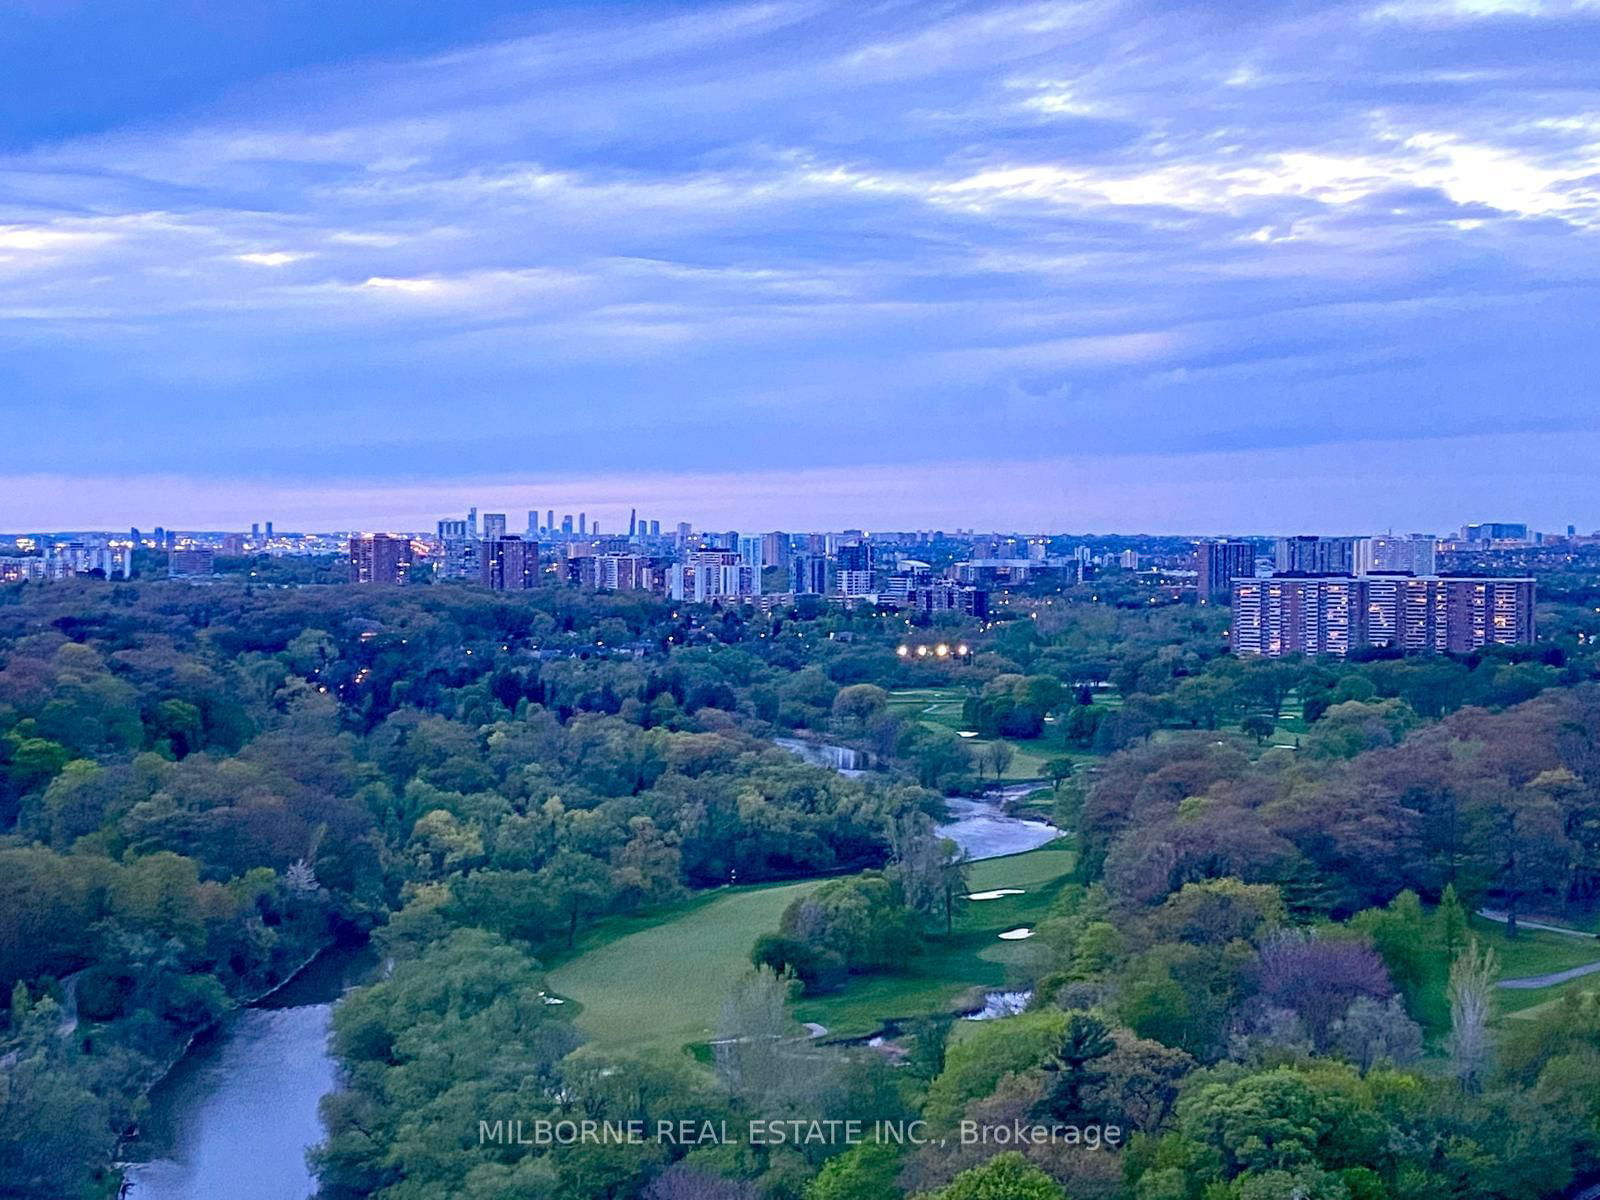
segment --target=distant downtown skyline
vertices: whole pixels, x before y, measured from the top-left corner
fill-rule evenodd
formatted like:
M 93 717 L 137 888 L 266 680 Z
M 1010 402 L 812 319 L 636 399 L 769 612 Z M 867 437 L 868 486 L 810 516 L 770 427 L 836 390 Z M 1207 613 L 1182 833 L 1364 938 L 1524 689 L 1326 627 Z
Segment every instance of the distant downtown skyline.
M 1446 532 L 1469 520 L 1525 521 L 1537 529 L 1558 531 L 1573 523 L 1585 534 L 1600 526 L 1600 437 L 1509 436 L 1455 439 L 1446 456 L 1457 472 L 1450 486 L 1420 482 L 1407 464 L 1423 447 L 1402 441 L 1380 441 L 1343 448 L 1328 475 L 1312 473 L 1298 449 L 1198 455 L 1191 462 L 1138 454 L 1059 458 L 782 469 L 753 464 L 746 472 L 654 472 L 394 482 L 166 476 L 105 477 L 35 474 L 0 479 L 0 530 L 150 528 L 248 529 L 252 522 L 273 518 L 280 529 L 323 530 L 356 528 L 430 530 L 439 518 L 474 508 L 513 514 L 512 528 L 521 528 L 529 508 L 587 514 L 609 532 L 625 529 L 630 508 L 670 525 L 686 519 L 699 528 L 894 528 L 1068 529 L 1151 534 Z M 1541 485 L 1548 471 L 1564 461 L 1596 484 L 1570 507 Z

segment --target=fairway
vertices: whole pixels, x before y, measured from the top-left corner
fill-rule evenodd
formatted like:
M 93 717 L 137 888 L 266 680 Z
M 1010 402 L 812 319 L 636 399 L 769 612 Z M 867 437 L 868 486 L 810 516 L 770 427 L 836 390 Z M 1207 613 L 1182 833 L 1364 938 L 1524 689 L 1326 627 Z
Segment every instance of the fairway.
M 750 967 L 749 952 L 758 936 L 777 929 L 784 907 L 822 882 L 815 881 L 733 890 L 608 940 L 603 931 L 580 953 L 552 969 L 547 977 L 553 992 L 582 1006 L 576 1024 L 591 1039 L 612 1047 L 675 1051 L 713 1036 L 722 1004 L 734 981 Z M 1028 954 L 1027 942 L 1004 943 L 997 933 L 1041 918 L 1074 864 L 1074 852 L 1058 844 L 1023 854 L 975 863 L 968 874 L 973 891 L 1015 887 L 1026 889 L 1023 894 L 967 904 L 951 939 L 934 936 L 906 973 L 858 979 L 832 995 L 803 1000 L 795 1006 L 796 1019 L 823 1023 L 834 1037 L 872 1032 L 886 1019 L 946 1011 L 963 992 L 975 986 L 998 987 L 1006 982 L 1006 962 Z
M 667 921 L 649 926 L 591 948 L 552 970 L 547 978 L 556 994 L 583 1005 L 576 1024 L 589 1037 L 608 1046 L 676 1050 L 712 1037 L 723 1001 L 734 981 L 750 967 L 749 953 L 757 936 L 776 928 L 783 910 L 792 899 L 820 885 L 818 880 L 799 883 L 732 890 Z
M 914 719 L 926 726 L 958 732 L 965 728 L 962 714 L 967 693 L 960 688 L 919 688 L 889 692 L 889 712 L 903 719 Z M 1001 777 L 1002 781 L 1016 781 L 1042 778 L 1046 772 L 1046 763 L 1053 757 L 1064 757 L 1082 761 L 1092 756 L 1062 746 L 1053 726 L 1047 726 L 1044 736 L 1035 740 L 1001 739 L 1012 748 L 1014 757 Z M 993 739 L 973 738 L 965 740 L 966 745 L 976 754 Z
M 1008 965 L 1029 960 L 1034 953 L 1028 941 L 1003 942 L 998 936 L 1002 931 L 1035 924 L 1045 915 L 1075 865 L 1074 851 L 1058 843 L 1023 854 L 978 862 L 969 869 L 969 880 L 973 893 L 1020 887 L 1024 893 L 968 903 L 959 915 L 953 936 L 933 935 L 904 972 L 855 979 L 838 992 L 802 999 L 794 1008 L 798 1019 L 824 1025 L 832 1037 L 855 1037 L 873 1033 L 889 1021 L 948 1011 L 975 986 L 995 990 L 1014 982 L 1008 976 Z

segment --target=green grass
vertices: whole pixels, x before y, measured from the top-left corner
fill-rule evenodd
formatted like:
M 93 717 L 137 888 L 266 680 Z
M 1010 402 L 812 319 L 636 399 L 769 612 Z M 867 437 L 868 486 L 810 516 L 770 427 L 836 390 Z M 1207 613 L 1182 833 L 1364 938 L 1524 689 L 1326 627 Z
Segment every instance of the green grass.
M 917 719 L 925 726 L 958 732 L 966 728 L 962 713 L 968 693 L 959 688 L 920 688 L 889 692 L 889 712 L 904 719 Z M 1046 773 L 1045 765 L 1051 758 L 1068 757 L 1080 762 L 1092 759 L 1092 755 L 1067 749 L 1059 744 L 1059 735 L 1052 736 L 1057 726 L 1049 723 L 1042 737 L 1034 740 L 1000 739 L 1013 749 L 1012 760 L 1001 777 L 1002 782 L 1043 778 Z M 973 738 L 963 740 L 976 755 L 995 739 Z
M 576 1019 L 578 1027 L 596 1041 L 619 1048 L 676 1050 L 711 1037 L 724 999 L 736 979 L 750 967 L 748 954 L 757 936 L 775 928 L 789 901 L 820 885 L 814 880 L 784 885 L 731 889 L 646 918 L 605 923 L 590 931 L 580 952 L 549 972 L 550 987 L 559 995 L 583 1006 Z
M 974 863 L 968 875 L 973 892 L 1011 887 L 1026 888 L 1025 894 L 967 904 L 959 915 L 953 935 L 933 937 L 905 972 L 857 979 L 836 993 L 803 999 L 794 1007 L 797 1019 L 826 1025 L 832 1037 L 855 1037 L 872 1033 L 889 1021 L 949 1011 L 973 988 L 999 988 L 1008 984 L 1008 964 L 1028 957 L 1029 942 L 1000 942 L 998 933 L 1020 926 L 1035 924 L 1045 915 L 1075 864 L 1075 853 L 1060 842 L 1032 852 Z
M 1506 937 L 1504 925 L 1473 916 L 1469 918 L 1471 935 L 1496 954 L 1500 964 L 1499 979 L 1523 978 L 1557 972 L 1600 960 L 1600 942 L 1523 928 L 1515 940 Z M 1600 976 L 1587 976 L 1561 985 L 1539 989 L 1495 989 L 1496 1006 L 1500 1017 L 1514 1016 L 1542 1006 L 1568 992 L 1600 986 Z M 1422 1017 L 1431 1034 L 1441 1036 L 1449 1027 L 1449 1011 L 1446 990 L 1449 965 L 1442 947 L 1437 947 L 1436 960 L 1430 972 L 1431 981 L 1422 996 Z
M 593 1040 L 611 1047 L 680 1052 L 712 1037 L 723 1001 L 735 980 L 749 968 L 748 954 L 757 936 L 776 929 L 785 906 L 823 881 L 724 890 L 646 915 L 606 919 L 588 929 L 572 953 L 556 961 L 548 976 L 553 992 L 577 1005 L 576 1025 Z M 975 863 L 969 873 L 973 891 L 1021 886 L 1026 894 L 966 905 L 953 938 L 934 938 L 906 974 L 858 980 L 836 994 L 803 1001 L 796 1006 L 796 1019 L 827 1024 L 831 1035 L 848 1036 L 872 1032 L 886 1019 L 946 1010 L 972 987 L 999 987 L 1006 982 L 1006 961 L 1025 953 L 1026 942 L 1001 943 L 997 933 L 1039 920 L 1075 864 L 1073 851 L 1058 844 L 1019 855 Z

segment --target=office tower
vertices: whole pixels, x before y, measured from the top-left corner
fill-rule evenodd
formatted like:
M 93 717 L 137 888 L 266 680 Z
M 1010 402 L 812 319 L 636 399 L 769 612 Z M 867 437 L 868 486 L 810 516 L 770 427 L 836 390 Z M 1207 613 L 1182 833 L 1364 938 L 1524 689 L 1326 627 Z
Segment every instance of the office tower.
M 555 531 L 555 515 L 554 510 L 546 510 L 546 516 L 545 529 L 553 534 Z
M 356 584 L 401 585 L 406 582 L 413 562 L 410 539 L 386 534 L 357 534 L 349 538 L 350 581 Z
M 1462 539 L 1471 542 L 1483 542 L 1510 541 L 1523 542 L 1528 540 L 1529 533 L 1528 526 L 1524 523 L 1493 522 L 1462 526 Z
M 659 520 L 652 519 L 650 523 L 650 534 L 653 538 L 657 538 L 661 536 L 661 526 Z
M 692 526 L 687 522 L 679 522 L 677 526 L 676 535 L 676 541 L 678 546 L 682 547 L 688 540 L 692 532 Z
M 535 539 L 540 531 L 538 520 L 538 514 L 537 510 L 529 510 L 527 514 L 527 521 L 526 534 L 529 539 Z
M 1326 537 L 1312 534 L 1277 538 L 1275 567 L 1278 572 L 1312 575 L 1355 575 L 1355 537 Z
M 252 523 L 251 530 L 251 534 L 252 540 L 260 541 L 260 527 L 259 523 Z
M 265 537 L 270 540 L 274 535 L 274 526 L 271 520 L 265 522 Z
M 210 576 L 215 573 L 215 552 L 211 547 L 196 547 L 174 549 L 168 553 L 168 577 L 173 578 L 184 578 Z
M 1343 656 L 1355 647 L 1385 646 L 1411 652 L 1468 652 L 1488 644 L 1528 644 L 1534 640 L 1535 587 L 1532 578 L 1411 577 L 1378 575 L 1365 577 L 1287 576 L 1235 581 L 1230 646 L 1236 654 L 1276 657 L 1301 654 Z
M 509 591 L 529 590 L 538 586 L 539 566 L 539 546 L 537 542 L 524 539 L 515 535 L 505 535 L 494 539 L 485 538 L 482 543 L 481 554 L 480 581 L 484 586 L 494 590 Z
M 1202 541 L 1196 547 L 1197 587 L 1199 603 L 1227 602 L 1231 595 L 1231 586 L 1234 579 L 1254 577 L 1255 573 L 1255 549 L 1252 543 L 1240 540 Z
M 1434 575 L 1436 568 L 1436 543 L 1432 535 L 1412 535 L 1405 537 L 1383 535 L 1357 539 L 1355 547 L 1355 572 L 1363 576 L 1377 573 L 1400 573 L 1421 576 Z
M 478 509 L 474 506 L 468 509 L 467 521 L 468 527 L 467 532 L 469 537 L 477 538 L 479 533 L 478 518 Z
M 485 513 L 483 519 L 483 541 L 499 540 L 505 538 L 507 534 L 507 516 L 503 513 Z
M 828 560 L 820 554 L 804 554 L 794 556 L 791 560 L 791 591 L 797 594 L 807 594 L 820 595 L 827 592 L 827 574 Z
M 742 562 L 738 553 L 722 550 L 696 551 L 683 563 L 672 566 L 668 571 L 669 594 L 672 599 L 702 602 L 725 599 L 737 599 L 758 596 L 760 592 L 760 570 Z
M 632 539 L 636 536 L 637 530 L 637 513 L 636 508 L 631 508 L 630 513 L 628 533 L 628 537 Z
M 586 513 L 580 511 L 578 521 L 578 531 L 581 537 L 587 534 L 587 522 Z

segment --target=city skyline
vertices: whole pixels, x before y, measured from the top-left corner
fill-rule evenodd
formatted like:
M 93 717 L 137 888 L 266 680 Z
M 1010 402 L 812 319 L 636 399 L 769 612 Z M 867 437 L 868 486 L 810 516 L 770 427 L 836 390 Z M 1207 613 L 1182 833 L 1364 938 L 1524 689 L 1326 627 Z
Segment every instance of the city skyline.
M 1549 528 L 1584 519 L 1600 459 L 1592 393 L 1600 352 L 1582 313 L 1596 309 L 1600 155 L 1600 9 L 1581 0 L 1374 0 L 1283 6 L 1105 2 L 850 6 L 836 3 L 515 5 L 495 0 L 464 14 L 417 6 L 222 8 L 203 21 L 178 0 L 153 0 L 135 15 L 92 0 L 10 12 L 3 53 L 13 86 L 35 98 L 0 132 L 0 408 L 21 436 L 0 475 L 0 526 L 184 522 L 272 509 L 299 525 L 412 523 L 511 481 L 535 504 L 564 479 L 574 503 L 603 513 L 613 480 L 652 476 L 641 504 L 723 522 L 737 506 L 767 524 L 781 495 L 806 524 L 832 525 L 876 501 L 886 524 L 1053 524 L 1156 530 L 1436 526 L 1484 497 Z
M 673 524 L 686 519 L 699 528 L 926 528 L 1045 529 L 1181 536 L 1432 532 L 1444 535 L 1468 520 L 1513 519 L 1547 531 L 1600 528 L 1590 496 L 1560 505 L 1532 480 L 1504 474 L 1508 462 L 1525 461 L 1487 439 L 1463 439 L 1451 457 L 1461 476 L 1460 490 L 1433 492 L 1404 507 L 1396 475 L 1404 471 L 1407 447 L 1379 443 L 1351 449 L 1341 477 L 1322 490 L 1308 487 L 1292 451 L 1276 452 L 1249 480 L 1254 492 L 1272 497 L 1270 513 L 1218 499 L 1235 489 L 1221 481 L 1151 479 L 1155 463 L 1148 455 L 1025 463 L 963 462 L 908 466 L 726 472 L 685 477 L 663 473 L 462 482 L 343 485 L 250 481 L 219 484 L 173 475 L 151 481 L 149 494 L 129 493 L 124 482 L 40 475 L 12 478 L 22 495 L 0 492 L 0 532 L 42 532 L 155 526 L 209 530 L 246 528 L 270 512 L 282 530 L 430 530 L 442 515 L 502 509 L 513 515 L 557 506 L 558 516 L 585 511 L 609 533 L 626 532 L 630 510 Z M 1588 444 L 1582 439 L 1567 439 L 1569 452 Z M 1145 520 L 1136 524 L 1128 514 L 1143 511 Z M 1600 436 L 1592 450 L 1600 464 Z

